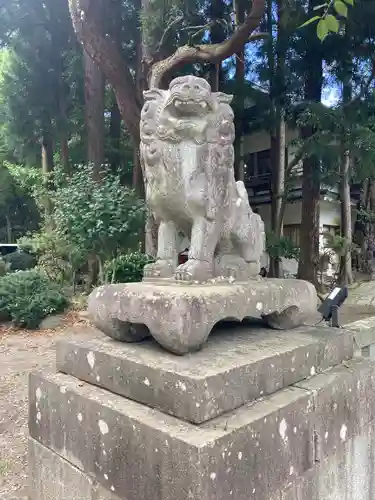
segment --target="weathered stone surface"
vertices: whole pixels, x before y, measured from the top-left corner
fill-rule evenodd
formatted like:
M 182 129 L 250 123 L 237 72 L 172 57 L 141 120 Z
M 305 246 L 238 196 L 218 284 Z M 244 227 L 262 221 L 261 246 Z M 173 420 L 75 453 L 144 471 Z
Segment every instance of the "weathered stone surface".
M 157 262 L 145 267 L 145 276 L 165 278 L 175 276 L 179 281 L 205 281 L 215 276 L 231 276 L 243 280 L 259 273 L 261 256 L 265 247 L 264 225 L 260 217 L 252 211 L 243 182 L 235 182 L 233 144 L 235 136 L 234 115 L 230 105 L 233 97 L 222 93 L 213 93 L 208 82 L 203 79 L 192 76 L 183 76 L 172 81 L 168 90 L 152 89 L 144 93 L 145 103 L 142 110 L 140 127 L 141 145 L 140 150 L 147 183 L 146 200 L 159 224 Z M 189 260 L 177 268 L 177 248 L 178 232 L 184 233 L 190 240 Z
M 297 387 L 308 390 L 313 394 L 314 412 L 315 416 L 314 427 L 317 443 L 317 460 L 321 461 L 332 454 L 332 452 L 344 446 L 348 439 L 359 434 L 362 427 L 375 419 L 375 362 L 359 359 L 355 359 L 330 369 L 326 372 L 310 379 L 296 384 Z
M 180 418 L 197 423 L 206 421 L 254 400 L 270 394 L 353 357 L 353 336 L 344 330 L 306 327 L 282 333 L 264 328 L 247 326 L 221 325 L 209 339 L 205 350 L 180 358 L 162 349 L 152 340 L 137 344 L 119 344 L 92 329 L 92 338 L 85 332 L 84 337 L 63 341 L 57 345 L 57 367 L 60 371 Z
M 120 498 L 113 494 L 109 489 L 105 489 L 89 476 L 58 455 L 42 445 L 33 439 L 29 439 L 29 458 L 28 456 L 29 471 L 30 500 L 120 500 Z M 124 496 L 121 500 L 126 500 Z
M 94 325 L 110 337 L 127 342 L 133 342 L 142 340 L 151 334 L 163 348 L 178 354 L 199 350 L 206 341 L 215 324 L 226 319 L 242 320 L 247 317 L 259 318 L 276 311 L 281 312 L 292 305 L 297 306 L 302 317 L 306 318 L 316 312 L 317 300 L 315 288 L 312 284 L 299 280 L 264 280 L 260 279 L 239 283 L 220 282 L 213 284 L 179 284 L 170 280 L 155 282 L 134 283 L 102 286 L 96 289 L 89 297 L 88 306 L 90 318 Z
M 295 480 L 273 500 L 372 500 L 374 496 L 375 472 L 375 421 L 359 430 L 357 434 L 350 439 L 338 450 L 332 450 L 330 455 L 324 461 L 315 464 L 314 468 Z
M 110 489 L 121 498 L 151 500 L 231 500 L 268 500 L 279 490 L 311 468 L 313 455 L 313 409 L 312 396 L 308 391 L 297 388 L 286 389 L 252 405 L 246 406 L 199 426 L 192 425 L 113 394 L 88 385 L 68 376 L 60 374 L 31 375 L 29 428 L 32 437 L 70 462 L 80 470 L 93 477 L 103 486 Z

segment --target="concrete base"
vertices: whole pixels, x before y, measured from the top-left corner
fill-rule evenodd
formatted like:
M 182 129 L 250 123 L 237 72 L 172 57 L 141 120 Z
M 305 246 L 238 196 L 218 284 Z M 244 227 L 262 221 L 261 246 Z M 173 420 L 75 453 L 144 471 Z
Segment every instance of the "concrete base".
M 375 452 L 375 421 L 359 430 L 359 434 L 349 439 L 339 450 L 334 450 L 330 456 L 321 462 L 315 462 L 312 468 L 298 478 L 294 478 L 286 487 L 272 495 L 268 500 L 372 500 L 374 496 Z M 37 441 L 29 439 L 30 474 L 32 486 L 31 500 L 120 500 L 112 492 L 100 485 L 89 476 L 49 449 L 41 445 Z M 127 500 L 123 496 L 121 500 Z
M 330 459 L 333 453 L 344 453 L 349 440 L 356 438 L 375 418 L 375 364 L 367 360 L 352 360 L 251 404 L 246 405 L 199 425 L 189 423 L 62 374 L 32 375 L 30 383 L 30 416 L 29 425 L 31 437 L 44 447 L 60 457 L 57 461 L 64 460 L 77 470 L 82 472 L 105 490 L 106 494 L 112 493 L 125 500 L 231 500 L 268 500 L 278 498 L 312 472 L 318 464 Z M 49 500 L 65 500 L 60 489 Z M 318 498 L 356 500 L 357 496 L 331 497 Z M 311 500 L 311 496 L 301 496 L 297 498 Z M 34 495 L 31 500 L 45 500 Z
M 57 347 L 57 369 L 62 372 L 180 418 L 195 423 L 201 423 L 241 406 L 285 388 L 353 357 L 353 335 L 340 329 L 302 327 L 288 332 L 278 332 L 265 328 L 236 325 L 228 326 L 221 325 L 210 337 L 205 350 L 180 358 L 162 349 L 152 339 L 139 344 L 122 344 L 100 334 L 89 341 L 89 335 L 59 343 Z
M 216 281 L 212 283 L 200 284 L 181 282 L 171 279 L 147 282 L 103 286 L 95 290 L 89 297 L 88 310 L 92 323 L 107 335 L 117 340 L 128 342 L 139 342 L 151 335 L 161 345 L 169 351 L 180 354 L 199 350 L 206 341 L 214 326 L 219 322 L 228 319 L 238 321 L 251 317 L 256 318 L 271 317 L 273 325 L 277 323 L 277 317 L 271 314 L 289 310 L 291 316 L 288 322 L 288 315 L 282 317 L 282 324 L 297 326 L 302 324 L 310 316 L 316 313 L 317 299 L 315 288 L 310 283 L 299 280 L 264 280 L 260 278 L 240 283 L 231 283 L 227 281 Z
M 29 439 L 29 459 L 30 497 L 33 500 L 125 500 L 120 498 L 107 489 L 101 486 L 98 482 L 63 458 L 42 445 L 33 439 Z

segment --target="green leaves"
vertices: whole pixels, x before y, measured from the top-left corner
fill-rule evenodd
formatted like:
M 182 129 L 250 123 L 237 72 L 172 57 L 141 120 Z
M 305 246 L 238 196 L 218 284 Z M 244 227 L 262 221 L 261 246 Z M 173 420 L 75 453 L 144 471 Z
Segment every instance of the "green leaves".
M 317 34 L 318 38 L 322 41 L 325 39 L 329 32 L 329 29 L 326 20 L 322 18 L 319 22 L 317 26 Z
M 342 18 L 347 18 L 348 14 L 348 9 L 347 5 L 354 6 L 354 0 L 330 0 L 323 4 L 315 7 L 314 10 L 318 11 L 324 8 L 324 12 L 320 16 L 316 15 L 304 22 L 300 27 L 305 27 L 317 21 L 317 36 L 322 42 L 330 32 L 335 33 L 339 33 L 340 23 L 336 16 L 330 13 L 333 8 L 337 15 Z
M 347 18 L 348 13 L 348 9 L 344 2 L 343 2 L 340 0 L 336 0 L 334 3 L 334 8 L 337 13 L 341 16 Z
M 137 247 L 139 239 L 139 234 L 144 222 L 145 208 L 143 203 L 132 190 L 125 188 L 121 183 L 119 177 L 106 172 L 100 183 L 93 180 L 92 168 L 88 166 L 79 166 L 68 181 L 63 179 L 61 185 L 57 186 L 54 198 L 54 219 L 56 230 L 61 239 L 65 240 L 78 249 L 80 254 L 88 256 L 94 254 L 105 260 L 112 259 L 122 250 L 127 250 Z
M 328 31 L 332 32 L 337 33 L 339 29 L 339 24 L 338 20 L 332 15 L 330 14 L 325 18 L 325 22 L 328 29 Z
M 305 22 L 300 26 L 301 28 L 307 26 L 320 19 L 321 19 L 321 16 L 315 16 L 311 18 Z

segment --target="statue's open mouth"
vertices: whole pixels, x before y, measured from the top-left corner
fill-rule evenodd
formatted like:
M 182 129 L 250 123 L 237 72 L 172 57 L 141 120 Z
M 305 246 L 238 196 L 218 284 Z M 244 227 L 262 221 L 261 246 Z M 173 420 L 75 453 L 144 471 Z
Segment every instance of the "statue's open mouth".
M 195 99 L 183 98 L 175 96 L 168 104 L 169 109 L 173 110 L 176 115 L 181 116 L 201 116 L 206 114 L 212 111 L 211 105 L 207 101 L 200 99 Z

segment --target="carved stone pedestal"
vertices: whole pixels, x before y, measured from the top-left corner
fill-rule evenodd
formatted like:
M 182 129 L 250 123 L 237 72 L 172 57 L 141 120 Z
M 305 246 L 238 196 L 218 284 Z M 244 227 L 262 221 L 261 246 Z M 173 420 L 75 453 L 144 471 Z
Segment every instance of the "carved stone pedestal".
M 245 282 L 218 281 L 213 283 L 201 284 L 178 282 L 173 279 L 153 280 L 140 283 L 119 284 L 103 286 L 97 289 L 90 295 L 88 307 L 90 318 L 95 326 L 112 338 L 126 342 L 137 342 L 149 336 L 154 337 L 158 343 L 168 350 L 177 354 L 184 354 L 188 352 L 199 350 L 206 341 L 213 327 L 219 322 L 225 320 L 241 321 L 246 318 L 268 318 L 273 312 L 281 313 L 289 308 L 295 326 L 303 324 L 306 318 L 316 313 L 317 301 L 315 288 L 308 282 L 297 280 L 270 280 L 256 279 Z
M 329 460 L 331 470 L 343 470 L 332 458 L 333 451 L 345 459 L 346 446 L 375 416 L 375 365 L 367 361 L 349 361 L 353 354 L 353 336 L 342 330 L 304 328 L 282 333 L 265 329 L 252 329 L 240 327 L 215 330 L 203 351 L 181 358 L 165 351 L 151 339 L 139 344 L 121 344 L 92 331 L 92 340 L 87 336 L 59 344 L 57 348 L 57 367 L 60 373 L 32 374 L 30 384 L 30 496 L 32 500 L 209 500 L 263 500 L 333 498 L 353 500 L 358 496 L 329 496 L 328 487 L 341 487 L 325 479 L 324 461 Z M 288 493 L 290 487 L 304 489 L 305 483 L 314 488 L 314 494 L 298 497 Z

